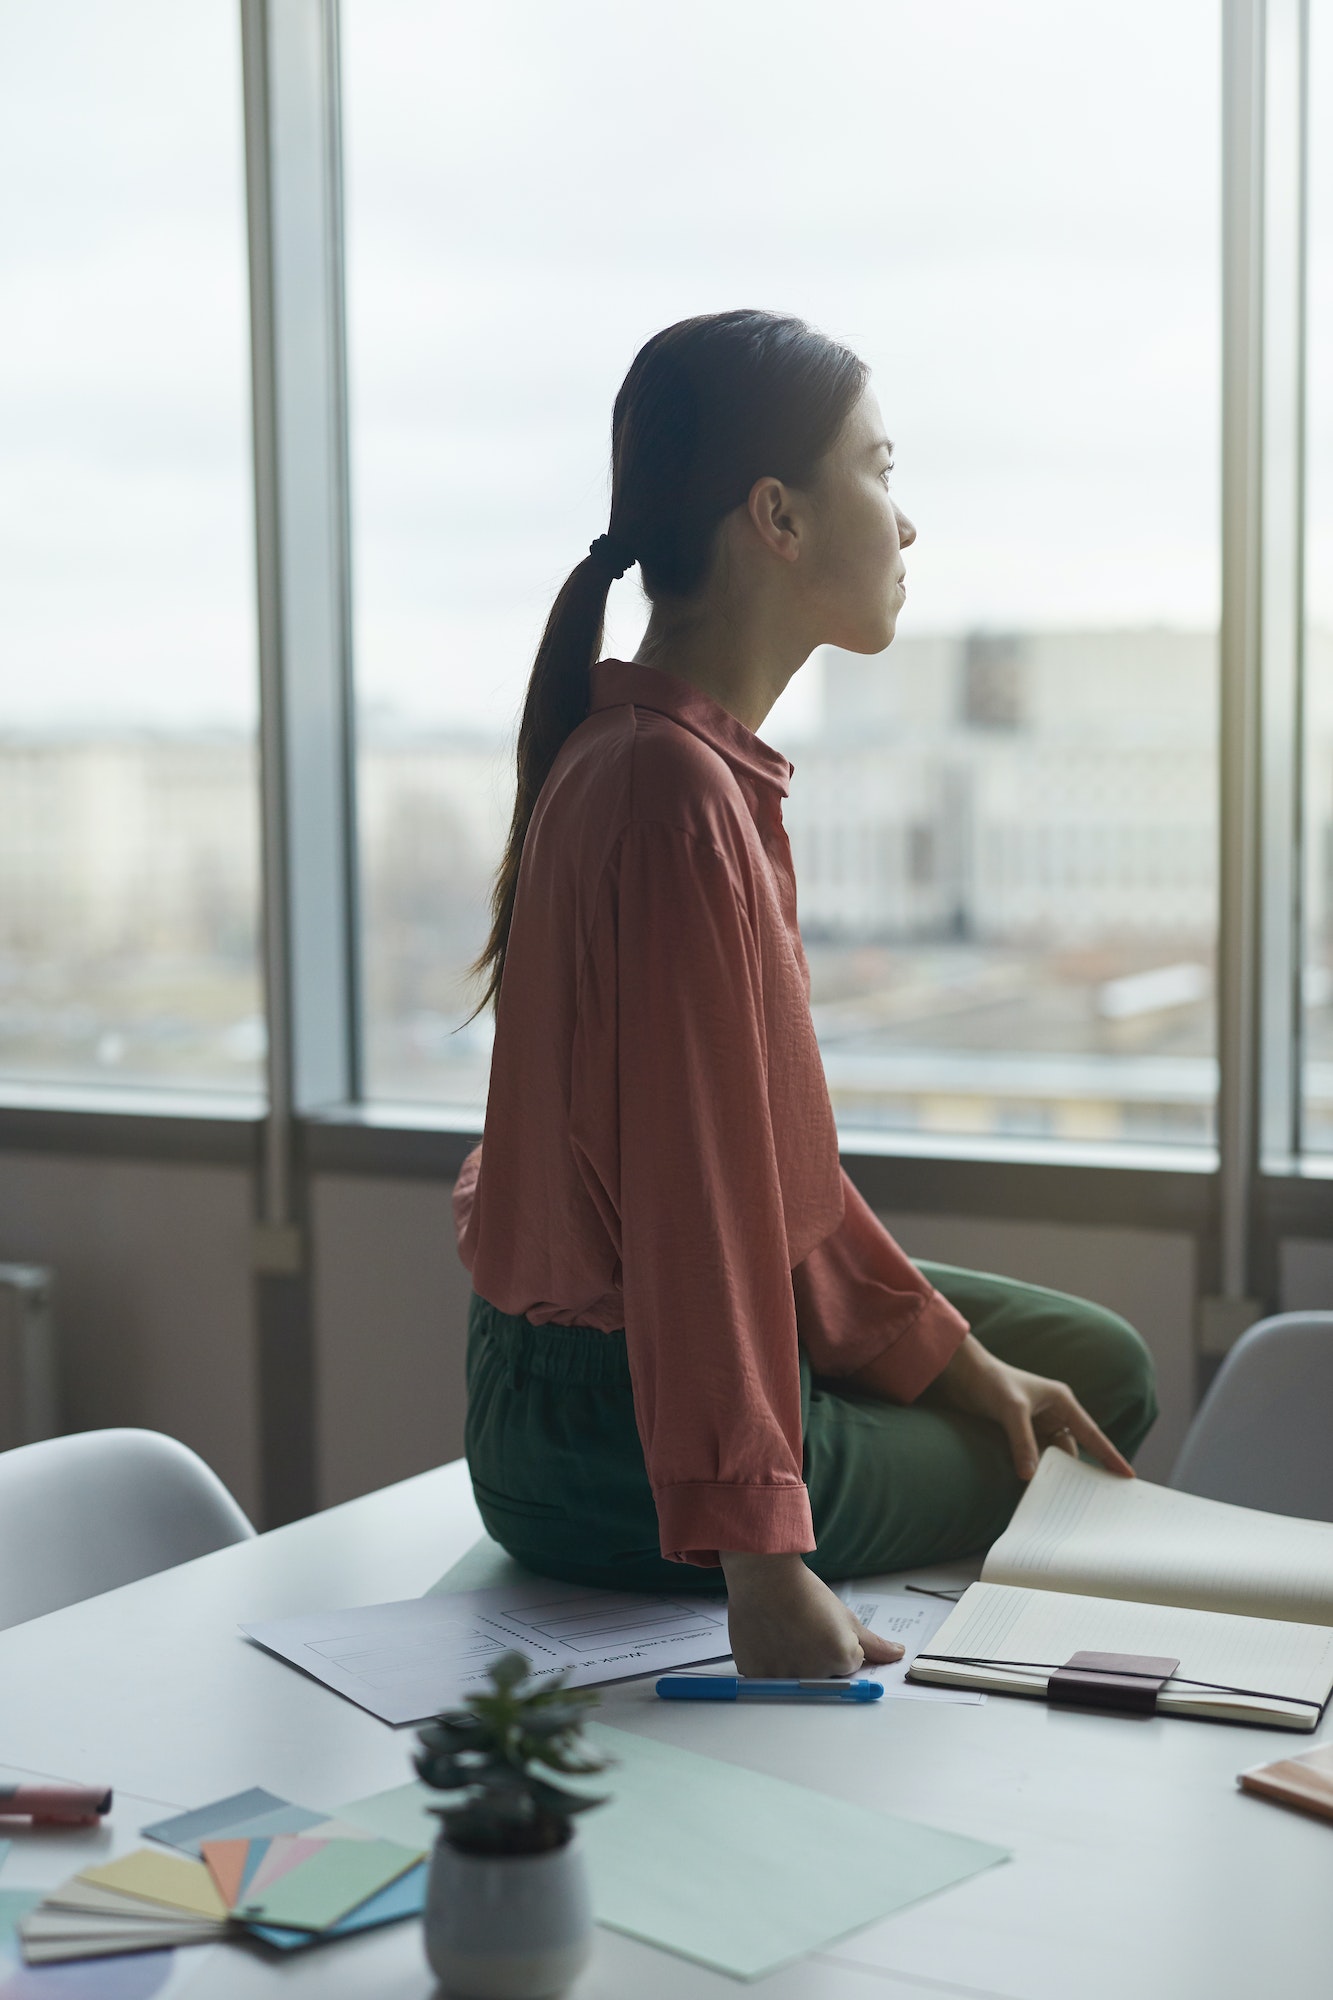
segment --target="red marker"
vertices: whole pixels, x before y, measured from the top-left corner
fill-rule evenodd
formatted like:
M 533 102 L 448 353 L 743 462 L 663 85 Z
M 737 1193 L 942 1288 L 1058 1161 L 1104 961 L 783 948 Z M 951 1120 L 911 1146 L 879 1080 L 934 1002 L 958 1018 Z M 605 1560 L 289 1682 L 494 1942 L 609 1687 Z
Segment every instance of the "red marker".
M 48 1783 L 0 1783 L 0 1817 L 23 1816 L 38 1822 L 44 1821 L 68 1824 L 96 1824 L 100 1817 L 110 1811 L 112 1800 L 111 1788 Z

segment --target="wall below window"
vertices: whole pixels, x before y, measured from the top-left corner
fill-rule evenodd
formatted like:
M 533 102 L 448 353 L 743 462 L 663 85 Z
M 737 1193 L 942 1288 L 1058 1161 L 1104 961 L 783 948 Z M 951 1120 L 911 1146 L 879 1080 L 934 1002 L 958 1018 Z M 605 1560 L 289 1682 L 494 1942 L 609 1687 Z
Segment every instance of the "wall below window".
M 180 1438 L 213 1466 L 252 1517 L 259 1511 L 256 1345 L 249 1257 L 253 1207 L 252 1177 L 243 1168 L 0 1152 L 0 1261 L 48 1264 L 55 1273 L 53 1308 L 58 1342 L 62 1425 L 69 1430 L 125 1425 L 159 1429 Z
M 462 1454 L 466 1320 L 470 1286 L 455 1249 L 451 1206 L 452 1182 L 329 1175 L 314 1178 L 312 1198 L 318 1428 L 317 1467 L 321 1503 L 333 1505 Z
M 66 1426 L 145 1425 L 180 1436 L 214 1466 L 249 1511 L 259 1511 L 258 1377 L 250 1249 L 253 1183 L 245 1168 L 0 1151 L 0 1260 L 41 1262 L 54 1268 Z M 315 1323 L 317 1459 L 320 1504 L 334 1504 L 458 1455 L 462 1447 L 467 1279 L 455 1255 L 448 1179 L 329 1171 L 316 1174 L 311 1189 L 312 1280 Z M 884 1217 L 905 1248 L 919 1256 L 995 1271 L 1088 1296 L 1123 1314 L 1142 1331 L 1156 1357 L 1163 1414 L 1138 1463 L 1149 1478 L 1167 1478 L 1192 1408 L 1197 1245 L 1190 1232 L 911 1212 Z M 1292 1236 L 1281 1247 L 1284 1306 L 1333 1305 L 1333 1240 Z
M 1333 1241 L 1291 1237 L 1282 1243 L 1279 1263 L 1280 1281 L 1284 1306 L 1290 1310 L 1333 1310 Z

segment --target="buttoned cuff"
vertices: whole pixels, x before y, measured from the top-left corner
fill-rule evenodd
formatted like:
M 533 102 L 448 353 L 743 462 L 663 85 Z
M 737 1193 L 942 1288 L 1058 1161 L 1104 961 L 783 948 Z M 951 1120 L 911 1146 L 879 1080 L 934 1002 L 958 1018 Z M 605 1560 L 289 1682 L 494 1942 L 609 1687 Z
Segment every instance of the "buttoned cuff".
M 808 1491 L 804 1484 L 758 1485 L 694 1482 L 655 1489 L 661 1550 L 666 1559 L 707 1567 L 719 1566 L 719 1549 L 758 1554 L 805 1554 L 816 1548 Z

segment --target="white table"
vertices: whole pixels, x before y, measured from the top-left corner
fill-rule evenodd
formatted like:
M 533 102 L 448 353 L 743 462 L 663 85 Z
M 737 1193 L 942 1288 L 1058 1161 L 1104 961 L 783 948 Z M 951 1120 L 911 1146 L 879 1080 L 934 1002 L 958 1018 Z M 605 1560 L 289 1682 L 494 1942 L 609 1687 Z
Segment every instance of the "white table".
M 998 1696 L 977 1707 L 886 1700 L 868 1709 L 662 1704 L 644 1681 L 604 1690 L 606 1722 L 1013 1848 L 1014 1859 L 749 1988 L 603 1930 L 576 2000 L 733 2000 L 746 1991 L 766 2000 L 1306 2000 L 1333 1994 L 1333 1827 L 1240 1795 L 1234 1773 L 1312 1740 L 1277 1732 L 1176 1719 L 1101 1717 Z M 0 1756 L 12 1772 L 111 1782 L 118 1793 L 112 1825 L 98 1835 L 18 1838 L 2 1879 L 13 1885 L 61 1880 L 92 1853 L 133 1846 L 148 1814 L 194 1806 L 257 1783 L 313 1807 L 329 1807 L 407 1780 L 413 1733 L 389 1728 L 242 1639 L 239 1621 L 419 1595 L 481 1532 L 462 1463 L 455 1463 L 289 1527 L 0 1634 Z M 203 1955 L 189 2000 L 242 2000 L 275 1993 L 423 2000 L 434 1992 L 415 1924 L 405 1924 L 278 1961 L 229 1946 Z

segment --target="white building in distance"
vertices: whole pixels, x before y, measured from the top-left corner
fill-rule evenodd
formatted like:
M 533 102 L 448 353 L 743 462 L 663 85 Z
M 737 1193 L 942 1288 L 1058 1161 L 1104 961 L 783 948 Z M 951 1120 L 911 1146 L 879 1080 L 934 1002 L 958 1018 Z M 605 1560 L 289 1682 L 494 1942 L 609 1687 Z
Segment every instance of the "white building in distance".
M 803 927 L 809 936 L 900 941 L 939 938 L 1011 943 L 1188 937 L 1206 946 L 1216 922 L 1217 726 L 1216 641 L 1208 634 L 1150 631 L 905 638 L 874 658 L 825 650 L 822 728 L 798 752 L 787 821 L 796 860 Z

